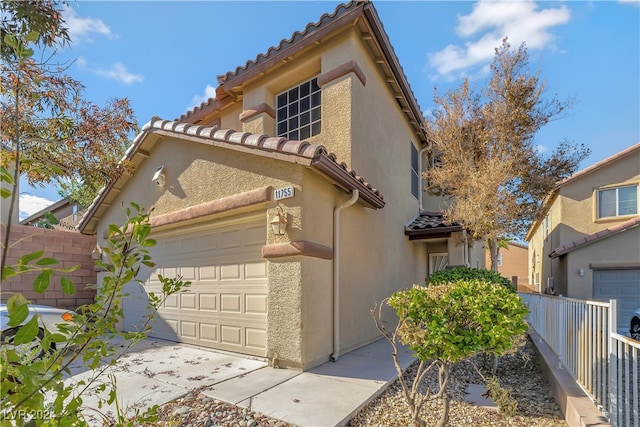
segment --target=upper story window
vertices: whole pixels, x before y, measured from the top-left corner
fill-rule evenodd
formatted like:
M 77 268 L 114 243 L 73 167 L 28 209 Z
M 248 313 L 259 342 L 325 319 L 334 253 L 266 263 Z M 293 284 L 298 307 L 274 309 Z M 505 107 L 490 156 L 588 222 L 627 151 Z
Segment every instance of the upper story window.
M 544 238 L 545 240 L 548 238 L 549 234 L 550 226 L 550 222 L 549 215 L 547 215 L 545 216 L 544 231 Z
M 419 154 L 417 149 L 414 144 L 410 141 L 411 151 L 411 192 L 415 198 L 419 198 L 420 185 L 419 162 Z
M 497 267 L 501 267 L 502 265 L 503 258 L 502 253 L 498 253 L 497 256 L 496 263 Z
M 638 213 L 638 185 L 630 185 L 613 188 L 603 189 L 597 190 L 597 208 L 598 218 L 621 216 L 628 215 L 634 215 Z
M 276 100 L 276 118 L 277 136 L 283 137 L 293 140 L 304 140 L 321 132 L 321 92 L 317 82 L 317 77 L 277 95 Z

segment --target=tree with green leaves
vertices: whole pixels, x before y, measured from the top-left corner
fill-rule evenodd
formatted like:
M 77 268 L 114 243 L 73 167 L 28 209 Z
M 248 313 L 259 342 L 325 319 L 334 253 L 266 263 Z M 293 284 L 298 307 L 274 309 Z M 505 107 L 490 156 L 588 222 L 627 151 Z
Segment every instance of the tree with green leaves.
M 572 102 L 544 98 L 545 84 L 538 71 L 535 75 L 528 72 L 528 54 L 524 44 L 513 50 L 505 38 L 502 45 L 496 49 L 488 85 L 475 92 L 466 79 L 459 88 L 443 96 L 435 95 L 433 117 L 425 124 L 433 149 L 434 166 L 424 173 L 430 193 L 448 198 L 445 215 L 448 220 L 458 222 L 477 238 L 485 240 L 491 256 L 491 269 L 495 271 L 500 240 L 522 237 L 531 223 L 540 213 L 544 197 L 563 179 L 571 175 L 590 152 L 585 146 L 562 141 L 549 156 L 540 152 L 534 143 L 535 134 L 545 125 L 563 115 Z
M 126 296 L 124 286 L 132 282 L 142 283 L 137 274 L 142 266 L 151 268 L 155 265 L 147 249 L 157 244 L 151 237 L 150 214 L 133 202 L 126 210 L 126 220 L 122 225 L 112 224 L 108 227 L 107 244 L 101 248 L 104 258 L 95 261 L 96 266 L 105 272 L 101 282 L 96 285 L 97 295 L 95 302 L 78 307 L 71 323 L 58 325 L 59 331 L 51 331 L 40 327 L 38 314 L 28 320 L 29 302 L 21 293 L 15 293 L 7 300 L 8 328 L 0 336 L 0 426 L 45 425 L 89 425 L 82 410 L 83 397 L 116 362 L 125 353 L 136 343 L 146 338 L 158 309 L 169 296 L 186 290 L 191 283 L 179 277 L 167 278 L 157 275 L 163 287 L 160 294 L 149 293 L 147 304 L 148 311 L 136 332 L 120 332 L 117 327 L 123 316 L 122 300 Z M 33 289 L 40 294 L 49 288 L 55 269 L 69 274 L 78 267 L 59 268 L 59 261 L 46 255 L 43 250 L 23 255 L 15 265 L 5 265 L 2 270 L 2 280 L 23 273 L 37 273 Z M 152 423 L 156 418 L 156 406 L 144 411 L 134 408 L 135 413 L 127 413 L 128 408 L 117 407 L 116 414 L 99 413 L 105 425 L 134 425 L 133 420 Z M 91 372 L 87 378 L 70 385 L 64 383 L 64 375 L 72 364 L 80 359 Z M 108 393 L 106 398 L 97 393 L 100 407 L 117 400 L 117 388 L 115 382 L 99 381 L 98 391 Z M 60 288 L 64 294 L 71 295 L 75 293 L 73 282 L 63 276 Z M 126 344 L 124 350 L 109 341 L 120 336 Z M 47 414 L 45 418 L 30 419 L 29 414 Z M 57 349 L 56 343 L 66 342 L 66 346 Z M 11 178 L 8 174 L 2 173 L 2 179 Z
M 83 86 L 65 74 L 64 67 L 51 63 L 57 49 L 70 41 L 56 1 L 39 1 L 1 1 L 0 6 L 0 53 L 3 63 L 0 79 L 0 135 L 2 139 L 0 173 L 0 197 L 11 204 L 7 223 L 3 224 L 2 258 L 0 270 L 2 280 L 25 273 L 35 273 L 33 291 L 43 294 L 50 286 L 54 272 L 71 273 L 78 267 L 62 267 L 58 260 L 47 255 L 44 250 L 23 255 L 12 265 L 7 264 L 7 254 L 16 243 L 11 240 L 12 216 L 17 197 L 16 189 L 20 174 L 25 174 L 31 183 L 57 182 L 68 190 L 79 190 L 87 202 L 102 185 L 130 168 L 127 164 L 118 164 L 128 143 L 129 134 L 137 128 L 127 100 L 116 100 L 102 109 L 83 99 Z M 150 213 L 133 203 L 126 210 L 126 220 L 123 225 L 110 224 L 105 247 L 100 248 L 105 257 L 94 262 L 104 273 L 100 283 L 93 285 L 97 290 L 96 302 L 78 307 L 72 323 L 59 326 L 59 332 L 40 328 L 38 314 L 28 320 L 30 302 L 20 293 L 12 294 L 7 301 L 9 333 L 0 334 L 0 425 L 88 425 L 82 410 L 82 397 L 124 352 L 113 346 L 109 339 L 119 336 L 125 340 L 125 352 L 136 342 L 146 337 L 155 314 L 168 296 L 184 290 L 191 284 L 179 278 L 158 277 L 163 286 L 161 294 L 148 294 L 148 314 L 136 332 L 119 332 L 117 326 L 123 316 L 122 302 L 125 284 L 137 281 L 140 268 L 155 266 L 147 250 L 156 243 L 150 236 Z M 101 414 L 106 425 L 134 425 L 134 420 L 153 423 L 155 408 L 130 414 L 118 406 L 115 416 Z M 66 385 L 63 376 L 72 362 L 80 359 L 94 374 L 76 385 Z M 118 400 L 114 381 L 98 385 L 99 390 L 108 392 L 108 398 L 99 398 L 101 406 Z M 60 290 L 69 296 L 75 293 L 73 282 L 62 276 Z M 36 59 L 36 49 L 44 51 L 53 50 L 46 59 Z M 59 350 L 55 344 L 66 340 L 69 346 Z M 31 418 L 35 414 L 47 414 L 47 419 Z M 83 203 L 71 191 L 71 198 Z M 75 352 L 65 351 L 72 346 Z
M 64 3 L 52 0 L 20 1 L 3 0 L 0 4 L 0 33 L 2 37 L 0 53 L 3 64 L 0 80 L 0 124 L 2 143 L 2 166 L 16 165 L 16 173 L 24 174 L 30 184 L 43 184 L 56 183 L 61 187 L 63 195 L 84 206 L 89 204 L 100 188 L 132 165 L 119 163 L 137 127 L 133 112 L 127 99 L 114 99 L 102 108 L 84 98 L 84 86 L 66 73 L 68 64 L 56 63 L 56 52 L 71 43 L 60 9 Z

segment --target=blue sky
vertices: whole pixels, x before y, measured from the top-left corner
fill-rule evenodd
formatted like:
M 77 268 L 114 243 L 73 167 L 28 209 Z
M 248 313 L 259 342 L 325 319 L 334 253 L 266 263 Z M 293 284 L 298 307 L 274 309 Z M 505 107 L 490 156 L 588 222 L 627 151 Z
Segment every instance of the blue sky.
M 528 48 L 531 68 L 540 70 L 549 96 L 557 95 L 561 99 L 573 98 L 575 103 L 565 117 L 546 126 L 536 137 L 536 143 L 544 153 L 563 139 L 586 144 L 593 152 L 581 166 L 586 167 L 640 141 L 640 0 L 630 1 L 560 1 L 546 2 L 524 1 L 499 2 L 491 1 L 373 1 L 378 13 L 420 106 L 427 116 L 433 105 L 434 88 L 440 93 L 458 87 L 465 76 L 476 86 L 483 84 L 495 48 L 506 35 L 514 47 L 525 41 Z M 331 13 L 339 3 L 326 1 L 250 2 L 184 1 L 73 1 L 64 14 L 73 42 L 58 55 L 61 60 L 74 60 L 68 73 L 85 85 L 87 98 L 100 105 L 113 98 L 129 98 L 141 126 L 155 115 L 168 119 L 175 119 L 213 94 L 219 76 L 256 57 L 325 13 Z M 31 188 L 21 185 L 21 217 L 33 212 L 60 198 L 54 188 Z

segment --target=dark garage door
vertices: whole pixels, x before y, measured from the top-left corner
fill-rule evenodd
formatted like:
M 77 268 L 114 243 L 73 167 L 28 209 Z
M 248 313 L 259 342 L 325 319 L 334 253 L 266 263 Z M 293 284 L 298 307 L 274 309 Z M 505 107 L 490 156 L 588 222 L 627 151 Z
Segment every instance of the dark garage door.
M 618 321 L 618 329 L 628 330 L 629 324 L 633 311 L 640 307 L 640 269 L 621 269 L 619 270 L 595 270 L 593 278 L 593 298 L 599 300 L 617 299 Z

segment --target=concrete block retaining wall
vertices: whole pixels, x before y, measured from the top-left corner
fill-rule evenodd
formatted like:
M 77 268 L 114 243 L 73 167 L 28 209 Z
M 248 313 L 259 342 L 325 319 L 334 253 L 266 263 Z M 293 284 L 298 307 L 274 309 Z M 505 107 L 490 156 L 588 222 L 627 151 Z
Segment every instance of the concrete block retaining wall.
M 44 250 L 44 256 L 58 259 L 60 263 L 50 267 L 59 268 L 66 268 L 76 265 L 81 267 L 72 273 L 63 273 L 56 271 L 52 277 L 50 287 L 42 294 L 35 292 L 32 285 L 38 273 L 20 274 L 2 282 L 0 301 L 5 302 L 13 293 L 22 292 L 31 303 L 55 306 L 61 308 L 74 310 L 81 305 L 93 302 L 96 294 L 95 289 L 87 289 L 86 285 L 96 283 L 97 277 L 91 255 L 96 245 L 96 237 L 84 235 L 77 232 L 39 228 L 21 225 L 12 225 L 8 252 L 7 265 L 16 264 L 21 257 L 29 253 Z M 66 295 L 61 292 L 60 281 L 63 275 L 74 283 L 76 290 L 75 295 Z M 2 241 L 7 229 L 2 225 Z

